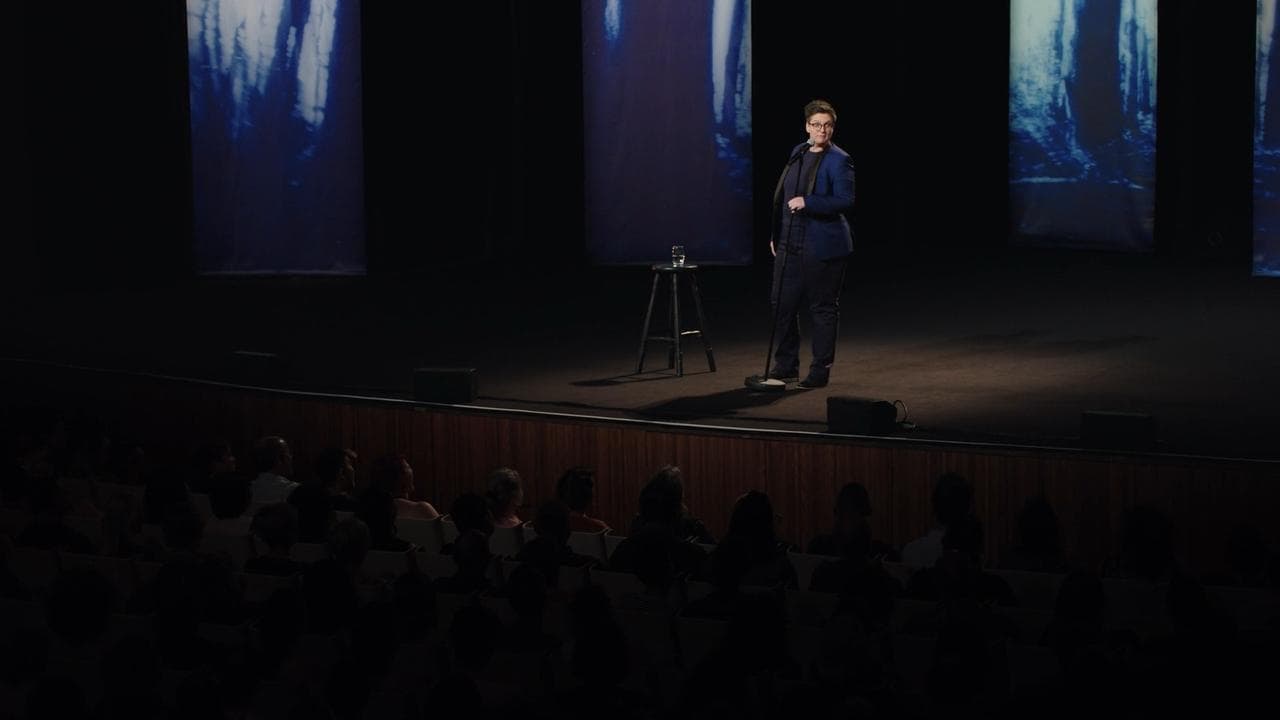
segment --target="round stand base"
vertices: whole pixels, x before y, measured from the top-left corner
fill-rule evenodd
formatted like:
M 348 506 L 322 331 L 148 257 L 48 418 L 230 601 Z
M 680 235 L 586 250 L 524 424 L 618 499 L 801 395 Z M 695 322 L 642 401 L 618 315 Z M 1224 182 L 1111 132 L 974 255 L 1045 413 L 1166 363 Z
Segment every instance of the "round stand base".
M 761 375 L 754 375 L 746 377 L 743 385 L 750 390 L 757 392 L 784 392 L 787 388 L 786 383 L 780 380 L 766 377 Z

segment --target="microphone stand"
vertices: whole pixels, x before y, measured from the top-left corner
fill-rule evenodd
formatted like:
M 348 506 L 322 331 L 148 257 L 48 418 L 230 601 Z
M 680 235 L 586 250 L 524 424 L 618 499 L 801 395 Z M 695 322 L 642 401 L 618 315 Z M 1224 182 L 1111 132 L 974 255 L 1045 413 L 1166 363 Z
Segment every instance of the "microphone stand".
M 782 250 L 783 254 L 772 301 L 773 310 L 770 337 L 766 354 L 764 372 L 760 375 L 753 375 L 745 378 L 744 384 L 748 389 L 759 392 L 785 392 L 787 383 L 779 379 L 769 377 L 769 368 L 776 338 L 782 287 L 785 277 L 785 272 L 794 239 L 793 232 L 796 212 L 789 212 L 786 237 L 787 245 L 786 249 L 781 248 L 781 242 L 775 244 L 774 251 Z M 808 151 L 811 144 L 807 143 L 788 163 L 787 170 Z M 802 170 L 797 172 L 796 189 L 798 191 L 803 174 Z M 799 249 L 803 251 L 802 244 Z

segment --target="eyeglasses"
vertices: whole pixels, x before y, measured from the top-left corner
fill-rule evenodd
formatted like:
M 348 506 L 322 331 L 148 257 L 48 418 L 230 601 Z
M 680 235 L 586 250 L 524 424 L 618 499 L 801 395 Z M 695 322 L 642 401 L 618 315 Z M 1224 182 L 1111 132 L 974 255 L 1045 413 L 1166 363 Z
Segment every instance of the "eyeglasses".
M 810 128 L 830 131 L 834 128 L 834 124 L 830 122 L 817 123 L 815 122 L 809 122 L 807 123 Z

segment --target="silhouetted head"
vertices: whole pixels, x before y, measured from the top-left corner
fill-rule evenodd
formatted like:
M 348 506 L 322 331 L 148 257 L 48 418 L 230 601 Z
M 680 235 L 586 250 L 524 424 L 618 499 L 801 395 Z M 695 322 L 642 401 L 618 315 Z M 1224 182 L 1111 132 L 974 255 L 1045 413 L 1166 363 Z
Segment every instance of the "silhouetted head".
M 1035 496 L 1027 499 L 1018 517 L 1018 530 L 1019 544 L 1022 549 L 1041 554 L 1056 554 L 1061 549 L 1057 517 L 1047 499 L 1042 496 Z
M 857 524 L 872 514 L 868 493 L 861 484 L 854 482 L 848 482 L 840 490 L 836 499 L 834 511 L 836 528 L 837 532 Z
M 765 493 L 753 490 L 741 495 L 735 503 L 729 524 L 728 536 L 743 538 L 747 543 L 751 553 L 757 559 L 764 554 L 771 553 L 776 546 L 775 517 L 771 502 Z
M 314 463 L 314 477 L 313 481 L 318 483 L 327 489 L 348 492 L 355 486 L 355 467 L 356 453 L 352 450 L 339 447 L 330 447 L 321 451 L 317 456 Z
M 940 525 L 945 527 L 958 520 L 967 516 L 971 513 L 972 500 L 972 487 L 964 477 L 954 472 L 948 472 L 940 477 L 936 483 L 932 498 L 935 517 Z
M 227 472 L 235 472 L 237 468 L 237 460 L 229 444 L 222 442 L 212 442 L 201 447 L 193 454 L 193 463 L 195 475 L 202 477 L 210 477 L 218 473 Z
M 454 557 L 460 575 L 471 578 L 483 577 L 491 560 L 488 536 L 477 530 L 469 530 L 459 536 L 454 544 Z
M 544 537 L 561 547 L 566 545 L 570 536 L 569 509 L 562 501 L 552 499 L 540 505 L 534 521 L 534 528 L 539 537 Z
M 944 552 L 961 553 L 973 564 L 978 564 L 983 554 L 984 533 L 981 521 L 971 515 L 966 515 L 950 523 L 947 527 L 942 539 L 942 547 Z
M 682 472 L 677 466 L 668 465 L 660 469 L 641 490 L 639 501 L 639 525 L 659 525 L 675 529 L 679 524 L 684 512 L 683 497 Z
M 371 487 L 361 495 L 356 514 L 367 525 L 374 547 L 380 547 L 385 546 L 396 537 L 395 523 L 397 510 L 395 504 L 394 498 L 383 490 Z
M 594 471 L 584 466 L 576 466 L 568 470 L 562 475 L 557 484 L 556 496 L 573 511 L 583 513 L 591 504 L 594 493 Z
M 455 500 L 451 508 L 450 516 L 460 534 L 468 530 L 479 530 L 487 536 L 492 535 L 494 528 L 494 519 L 488 503 L 485 498 L 475 493 L 464 493 Z
M 487 492 L 486 496 L 490 503 L 492 513 L 495 518 L 502 518 L 515 514 L 516 510 L 523 504 L 523 493 L 521 476 L 516 470 L 506 467 L 499 467 L 489 473 L 486 479 Z
M 363 565 L 364 560 L 371 547 L 371 536 L 368 526 L 357 517 L 349 517 L 335 524 L 330 533 L 327 545 L 331 556 L 344 567 L 349 569 L 358 568 Z
M 296 488 L 289 496 L 288 501 L 298 511 L 298 535 L 301 542 L 318 543 L 327 541 L 331 529 L 336 521 L 336 515 L 333 505 L 333 497 L 326 489 L 316 483 Z
M 408 498 L 414 496 L 414 473 L 405 456 L 400 454 L 391 454 L 379 458 L 375 462 L 371 472 L 371 489 L 379 489 L 396 498 Z
M 253 454 L 255 462 L 255 468 L 259 473 L 267 472 L 287 478 L 293 477 L 293 458 L 291 450 L 288 444 L 281 436 L 267 436 L 258 440 L 253 447 Z

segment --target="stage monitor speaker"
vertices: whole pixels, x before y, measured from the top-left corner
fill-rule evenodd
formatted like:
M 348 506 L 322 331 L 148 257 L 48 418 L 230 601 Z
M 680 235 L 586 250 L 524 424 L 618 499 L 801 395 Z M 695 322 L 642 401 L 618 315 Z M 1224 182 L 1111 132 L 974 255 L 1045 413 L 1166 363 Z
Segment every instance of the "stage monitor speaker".
M 476 368 L 453 368 L 429 367 L 414 369 L 414 398 L 419 401 L 459 404 L 474 402 L 478 390 L 477 372 Z
M 1080 432 L 1082 445 L 1089 448 L 1124 450 L 1154 450 L 1157 444 L 1157 425 L 1154 417 L 1144 413 L 1112 411 L 1084 411 L 1081 416 Z
M 870 435 L 888 435 L 894 433 L 897 428 L 897 411 L 894 404 L 886 401 L 855 397 L 839 396 L 828 396 L 827 401 L 827 413 L 828 431 L 834 433 Z
M 230 382 L 262 387 L 284 387 L 288 380 L 289 370 L 287 360 L 277 353 L 241 349 L 233 351 L 228 359 L 227 375 Z

